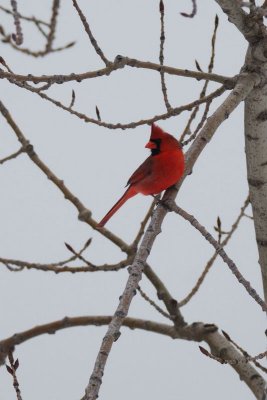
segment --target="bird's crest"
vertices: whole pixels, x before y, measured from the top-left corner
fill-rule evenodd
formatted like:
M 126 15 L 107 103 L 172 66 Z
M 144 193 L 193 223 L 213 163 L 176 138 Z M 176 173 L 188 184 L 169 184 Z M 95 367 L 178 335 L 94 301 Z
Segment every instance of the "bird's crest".
M 151 129 L 151 135 L 150 140 L 160 139 L 164 136 L 167 134 L 163 131 L 163 129 L 161 128 L 157 125 L 153 123 L 152 122 Z

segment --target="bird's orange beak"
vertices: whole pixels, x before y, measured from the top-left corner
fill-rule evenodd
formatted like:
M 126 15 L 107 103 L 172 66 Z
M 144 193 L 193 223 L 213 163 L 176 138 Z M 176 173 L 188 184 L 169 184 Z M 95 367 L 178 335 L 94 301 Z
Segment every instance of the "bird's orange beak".
M 145 148 L 152 149 L 156 149 L 157 147 L 156 143 L 152 142 L 153 141 L 149 141 L 145 146 Z

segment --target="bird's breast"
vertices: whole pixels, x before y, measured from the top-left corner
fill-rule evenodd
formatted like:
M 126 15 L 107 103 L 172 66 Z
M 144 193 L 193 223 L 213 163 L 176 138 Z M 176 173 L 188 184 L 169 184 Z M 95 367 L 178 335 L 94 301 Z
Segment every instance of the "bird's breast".
M 151 157 L 151 168 L 150 173 L 146 175 L 143 179 L 136 183 L 135 187 L 138 192 L 147 195 L 155 194 L 159 193 L 178 182 L 178 181 L 182 176 L 184 172 L 184 158 L 183 154 L 181 150 L 175 150 L 177 151 L 163 152 L 158 155 Z

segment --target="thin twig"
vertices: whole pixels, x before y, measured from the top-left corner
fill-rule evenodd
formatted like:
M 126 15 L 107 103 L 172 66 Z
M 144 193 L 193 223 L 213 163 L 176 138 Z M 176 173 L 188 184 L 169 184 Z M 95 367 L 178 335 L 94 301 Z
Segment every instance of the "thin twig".
M 128 255 L 125 259 L 115 264 L 111 264 L 95 265 L 91 263 L 86 262 L 86 265 L 80 266 L 70 266 L 63 264 L 62 266 L 62 262 L 41 264 L 42 263 L 34 263 L 26 261 L 21 260 L 9 259 L 0 257 L 0 263 L 6 266 L 10 271 L 14 272 L 21 271 L 24 269 L 34 269 L 40 271 L 49 272 L 53 272 L 57 274 L 62 273 L 71 273 L 98 272 L 102 271 L 107 272 L 118 271 L 128 266 L 132 263 L 133 259 L 133 255 Z M 79 258 L 77 252 L 74 258 Z
M 184 12 L 180 12 L 181 15 L 185 17 L 192 18 L 196 15 L 197 11 L 197 7 L 196 0 L 191 0 L 192 2 L 192 10 L 190 14 Z
M 149 264 L 145 264 L 144 273 L 147 278 L 155 288 L 157 292 L 157 296 L 159 300 L 163 301 L 164 304 L 177 330 L 182 329 L 180 328 L 186 325 L 186 324 L 179 308 L 177 300 L 172 296 L 163 282 L 151 267 Z
M 72 90 L 72 95 L 71 102 L 69 108 L 71 109 L 73 106 L 75 102 L 76 97 L 75 92 L 76 91 Z
M 256 367 L 257 367 L 263 371 L 263 372 L 267 373 L 267 368 L 263 367 L 257 360 L 258 356 L 254 357 L 251 357 L 247 351 L 245 350 L 232 339 L 229 335 L 229 334 L 224 331 L 222 331 L 223 334 L 229 342 L 233 344 L 243 355 L 247 362 L 252 361 Z M 266 356 L 266 352 L 263 353 L 263 357 L 258 357 L 261 358 L 262 358 Z
M 160 307 L 151 299 L 150 300 L 149 296 L 141 289 L 140 284 L 137 289 L 142 297 L 157 311 L 162 315 L 167 318 L 171 320 L 173 320 L 172 319 L 168 313 L 167 313 Z
M 164 4 L 163 0 L 160 0 L 159 6 L 160 16 L 161 27 L 160 42 L 160 46 L 159 61 L 161 66 L 163 66 L 164 62 L 164 50 L 165 36 L 164 17 L 165 13 L 164 8 Z M 171 111 L 171 106 L 168 99 L 167 90 L 164 73 L 163 71 L 160 71 L 161 85 L 163 96 L 167 111 Z
M 15 390 L 16 394 L 17 400 L 22 400 L 22 398 L 18 380 L 17 377 L 16 372 L 19 366 L 19 361 L 18 359 L 14 360 L 12 350 L 10 350 L 8 354 L 8 357 L 10 365 L 6 365 L 6 368 L 9 374 L 11 374 L 13 378 L 13 386 Z
M 18 46 L 14 43 L 13 44 L 12 38 L 10 34 L 6 34 L 3 28 L 4 27 L 1 27 L 0 34 L 2 37 L 1 41 L 5 44 L 9 44 L 15 50 L 25 54 L 36 58 L 41 57 L 43 57 L 50 53 L 53 53 L 63 51 L 70 48 L 75 45 L 75 42 L 70 42 L 63 46 L 62 46 L 55 48 L 51 48 L 48 52 L 46 48 L 43 50 L 35 51 L 28 49 L 30 48 L 25 48 Z M 45 34 L 46 39 L 49 36 Z
M 167 74 L 175 76 L 181 76 L 187 78 L 193 78 L 197 80 L 208 80 L 223 84 L 227 90 L 233 88 L 239 76 L 229 77 L 212 73 L 208 73 L 197 71 L 187 70 L 166 66 L 161 66 L 160 64 L 143 61 L 120 56 L 115 59 L 115 62 L 110 64 L 109 66 L 102 69 L 77 74 L 73 73 L 66 75 L 62 74 L 58 75 L 47 75 L 35 76 L 32 74 L 25 75 L 17 74 L 11 74 L 0 70 L 0 79 L 11 79 L 22 82 L 29 82 L 38 83 L 43 82 L 55 84 L 61 84 L 66 82 L 75 81 L 80 82 L 84 80 L 103 76 L 107 76 L 114 71 L 129 66 L 133 68 L 137 68 L 146 69 L 154 71 L 162 71 Z
M 201 346 L 199 346 L 200 351 L 206 356 L 222 364 L 236 365 L 239 364 L 246 364 L 249 362 L 254 362 L 258 359 L 266 358 L 267 352 L 261 353 L 254 357 L 249 357 L 251 356 L 241 358 L 239 359 L 228 359 L 216 356 L 212 354 L 207 350 Z M 254 364 L 264 372 L 266 373 L 267 369 L 262 366 L 260 365 L 262 364 L 256 363 L 259 365 Z M 235 346 L 238 347 L 240 346 Z
M 3 164 L 8 161 L 17 157 L 24 152 L 25 152 L 25 148 L 22 146 L 19 150 L 9 156 L 6 157 L 2 159 L 0 159 L 0 164 Z
M 136 249 L 144 233 L 146 225 L 148 221 L 152 214 L 156 204 L 156 200 L 153 200 L 142 222 L 141 222 L 139 231 L 137 233 L 136 237 L 130 247 L 134 249 Z
M 199 105 L 195 107 L 191 114 L 186 126 L 180 138 L 179 137 L 180 142 L 183 142 L 183 145 L 187 145 L 189 143 L 195 138 L 197 134 L 204 124 L 205 120 L 206 120 L 209 109 L 211 102 L 207 102 L 205 108 L 202 118 L 194 132 L 187 141 L 183 141 L 186 135 L 190 134 L 190 130 L 192 122 L 196 117 L 198 113 L 199 109 Z M 208 73 L 212 73 L 213 68 L 214 64 L 215 54 L 215 49 L 216 37 L 219 21 L 218 17 L 216 14 L 214 24 L 214 28 L 211 41 L 211 52 L 210 61 L 208 67 Z M 200 93 L 199 98 L 201 98 L 206 95 L 207 90 L 209 81 L 206 80 Z M 199 64 L 196 61 L 196 67 L 200 70 Z
M 11 0 L 11 5 L 13 13 L 15 27 L 16 29 L 16 34 L 13 34 L 12 36 L 17 46 L 21 45 L 23 42 L 23 35 L 20 20 L 20 16 L 18 12 L 17 5 L 17 1 L 15 0 Z
M 11 127 L 17 138 L 21 144 L 25 147 L 25 151 L 28 156 L 47 177 L 62 193 L 66 199 L 70 201 L 76 208 L 78 212 L 78 219 L 88 224 L 94 229 L 97 227 L 97 223 L 91 216 L 91 211 L 83 205 L 83 203 L 68 189 L 63 180 L 59 179 L 38 156 L 33 147 L 26 138 L 16 123 L 7 109 L 0 100 L 0 111 L 3 116 Z M 122 239 L 117 236 L 107 229 L 102 229 L 100 233 L 107 238 L 112 242 L 118 246 L 122 251 L 128 252 L 128 254 L 131 254 L 132 250 Z M 41 92 L 40 95 L 44 95 Z
M 68 250 L 78 259 L 82 261 L 89 267 L 91 267 L 97 269 L 97 267 L 87 260 L 79 253 L 76 252 L 71 245 L 65 242 L 65 245 Z
M 57 20 L 60 4 L 60 0 L 53 0 L 52 7 L 50 23 L 50 28 L 49 32 L 47 36 L 47 42 L 45 48 L 45 52 L 48 53 L 52 50 L 53 43 L 55 38 L 55 32 L 57 24 Z
M 88 36 L 90 41 L 96 52 L 100 57 L 107 67 L 110 63 L 109 60 L 106 58 L 103 52 L 99 46 L 91 30 L 88 22 L 85 16 L 81 10 L 76 0 L 73 0 L 73 5 L 77 11 L 85 30 Z
M 73 109 L 64 105 L 59 101 L 52 98 L 46 94 L 39 92 L 35 90 L 32 90 L 34 92 L 44 99 L 50 102 L 56 106 L 83 120 L 84 122 L 91 123 L 111 129 L 122 129 L 135 128 L 138 126 L 149 124 L 156 122 L 160 120 L 165 120 L 178 115 L 185 111 L 190 110 L 199 104 L 203 104 L 221 95 L 225 92 L 225 88 L 222 86 L 203 98 L 179 107 L 172 108 L 171 111 L 157 115 L 153 117 L 139 120 L 139 121 L 122 124 L 123 123 L 111 123 L 89 117 L 88 116 Z M 31 90 L 29 86 L 22 85 L 20 86 L 27 90 Z M 10 80 L 11 83 L 15 83 Z
M 197 229 L 208 242 L 214 247 L 216 251 L 221 257 L 226 264 L 237 279 L 243 286 L 249 294 L 261 307 L 263 311 L 267 312 L 267 305 L 261 298 L 257 293 L 255 289 L 251 286 L 250 282 L 245 279 L 238 269 L 236 265 L 230 257 L 226 253 L 223 248 L 213 237 L 205 228 L 204 226 L 200 224 L 194 216 L 188 213 L 173 202 L 168 202 L 167 205 L 171 211 L 173 211 L 181 216 L 190 223 L 193 227 Z
M 206 277 L 218 255 L 216 251 L 211 258 L 210 258 L 205 267 L 202 273 L 198 279 L 195 285 L 187 296 L 182 300 L 178 303 L 179 307 L 186 305 L 197 292 Z M 234 233 L 237 229 L 241 220 L 245 215 L 245 211 L 249 204 L 249 195 L 242 206 L 240 212 L 227 235 L 221 244 L 222 247 L 226 246 L 232 237 Z
M 25 16 L 20 13 L 18 13 L 19 18 L 23 20 L 25 20 L 29 22 L 38 23 L 39 25 L 43 25 L 47 27 L 49 27 L 49 23 L 46 22 L 42 20 L 38 19 L 35 17 L 29 17 Z M 1 10 L 6 13 L 10 15 L 14 16 L 14 12 L 12 10 L 8 9 L 5 7 L 1 5 L 0 6 L 0 10 Z

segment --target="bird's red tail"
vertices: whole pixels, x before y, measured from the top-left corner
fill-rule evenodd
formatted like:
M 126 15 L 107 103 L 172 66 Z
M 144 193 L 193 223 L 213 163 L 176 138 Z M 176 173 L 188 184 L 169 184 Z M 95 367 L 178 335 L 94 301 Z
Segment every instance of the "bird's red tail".
M 104 226 L 108 221 L 117 211 L 128 199 L 136 195 L 137 193 L 135 189 L 131 186 L 130 186 L 123 195 L 110 210 L 98 224 L 97 227 L 100 228 Z

